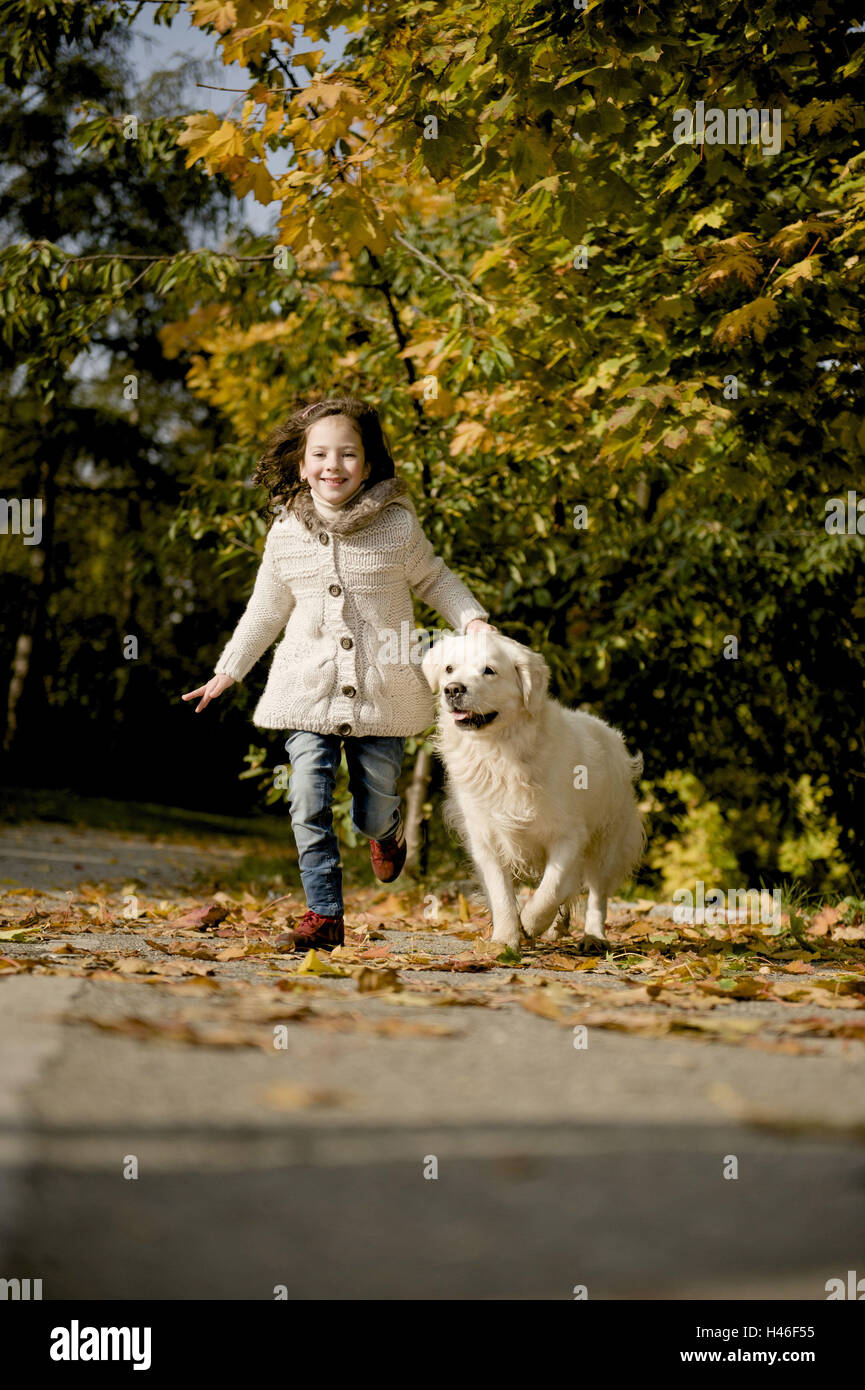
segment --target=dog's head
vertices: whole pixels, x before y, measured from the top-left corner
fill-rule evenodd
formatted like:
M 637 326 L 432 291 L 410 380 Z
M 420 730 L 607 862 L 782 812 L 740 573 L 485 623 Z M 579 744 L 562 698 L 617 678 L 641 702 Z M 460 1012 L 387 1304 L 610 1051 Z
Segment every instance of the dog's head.
M 440 691 L 439 703 L 442 717 L 462 729 L 475 731 L 533 716 L 539 712 L 547 695 L 549 668 L 541 656 L 514 640 L 493 632 L 484 630 L 465 636 L 449 635 L 433 644 L 423 658 L 421 669 L 432 691 Z

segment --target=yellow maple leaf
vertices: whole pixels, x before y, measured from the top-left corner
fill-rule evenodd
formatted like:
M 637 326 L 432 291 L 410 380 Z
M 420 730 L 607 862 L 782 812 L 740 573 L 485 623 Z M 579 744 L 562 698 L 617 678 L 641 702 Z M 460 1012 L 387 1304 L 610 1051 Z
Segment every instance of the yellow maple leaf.
M 779 316 L 779 309 L 773 298 L 761 296 L 723 316 L 714 332 L 714 340 L 731 346 L 736 344 L 742 337 L 750 336 L 761 343 Z
M 279 133 L 285 121 L 285 112 L 281 105 L 273 105 L 268 111 L 261 128 L 261 136 L 265 140 Z
M 256 200 L 263 205 L 267 205 L 274 201 L 277 195 L 277 187 L 276 183 L 263 163 L 256 163 L 253 169 L 253 190 Z
M 296 973 L 300 975 L 321 975 L 334 976 L 343 978 L 347 977 L 347 972 L 336 969 L 326 962 L 320 959 L 314 949 L 309 949 Z
M 185 127 L 177 137 L 177 143 L 182 147 L 189 147 L 189 156 L 186 163 L 187 169 L 203 154 L 213 133 L 219 128 L 220 120 L 213 112 L 205 112 L 185 117 Z
M 783 289 L 791 289 L 796 293 L 800 293 L 804 288 L 804 283 L 813 279 L 815 267 L 819 271 L 820 258 L 816 256 L 809 256 L 791 266 L 777 277 L 772 286 L 773 295 Z
M 455 429 L 450 443 L 449 450 L 451 456 L 455 457 L 467 452 L 474 447 L 479 447 L 481 443 L 487 436 L 487 432 L 483 424 L 474 420 L 461 421 Z
M 197 26 L 211 25 L 217 29 L 220 33 L 224 33 L 237 24 L 237 14 L 235 5 L 232 0 L 192 0 L 191 7 L 193 24 Z
M 737 280 L 750 289 L 754 288 L 761 274 L 761 264 L 756 255 L 747 249 L 738 250 L 723 254 L 712 260 L 708 265 L 696 278 L 694 285 L 695 290 L 700 293 L 715 291 L 726 287 L 732 282 Z

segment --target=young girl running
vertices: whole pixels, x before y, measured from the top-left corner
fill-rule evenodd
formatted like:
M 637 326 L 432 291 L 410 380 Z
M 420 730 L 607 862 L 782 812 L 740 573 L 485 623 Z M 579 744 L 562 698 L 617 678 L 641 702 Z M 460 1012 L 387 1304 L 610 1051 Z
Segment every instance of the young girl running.
M 328 398 L 295 413 L 269 437 L 253 479 L 267 488 L 276 518 L 269 530 L 259 571 L 246 609 L 207 683 L 182 697 L 199 700 L 196 714 L 232 683 L 241 680 L 285 628 L 252 720 L 257 727 L 285 730 L 290 765 L 289 809 L 308 909 L 294 929 L 276 940 L 285 950 L 330 949 L 344 942 L 342 867 L 332 821 L 332 799 L 343 745 L 348 767 L 354 829 L 369 839 L 373 872 L 382 883 L 396 880 L 405 862 L 406 846 L 397 785 L 407 737 L 422 732 L 435 720 L 433 694 L 407 648 L 414 624 L 411 590 L 418 594 L 460 634 L 491 627 L 488 613 L 444 563 L 422 531 L 405 483 L 398 478 L 376 408 L 350 397 Z

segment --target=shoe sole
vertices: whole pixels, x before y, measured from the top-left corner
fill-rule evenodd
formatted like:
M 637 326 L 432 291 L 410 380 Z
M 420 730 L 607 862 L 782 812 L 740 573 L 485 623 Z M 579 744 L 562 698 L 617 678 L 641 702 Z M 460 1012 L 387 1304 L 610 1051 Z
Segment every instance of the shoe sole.
M 374 875 L 379 882 L 386 883 L 392 882 L 399 878 L 405 866 L 405 858 L 397 871 L 384 878 L 378 871 L 373 863 L 372 866 Z
M 281 945 L 278 941 L 274 943 L 280 953 L 286 954 L 295 953 L 312 949 L 330 952 L 338 946 L 344 945 L 344 940 L 340 942 L 327 943 L 321 942 L 307 942 Z

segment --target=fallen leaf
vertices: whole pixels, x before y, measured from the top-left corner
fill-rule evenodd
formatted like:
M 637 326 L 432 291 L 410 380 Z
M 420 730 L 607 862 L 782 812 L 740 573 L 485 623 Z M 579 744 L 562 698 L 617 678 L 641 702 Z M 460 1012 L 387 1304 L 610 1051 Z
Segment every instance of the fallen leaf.
M 0 956 L 0 971 L 12 973 L 17 973 L 23 970 L 30 968 L 33 963 L 32 958 L 18 959 Z
M 766 981 L 756 979 L 745 974 L 734 978 L 727 977 L 716 980 L 699 980 L 696 987 L 704 992 L 720 996 L 742 1000 L 755 999 L 766 999 L 769 995 L 769 987 Z
M 825 906 L 817 912 L 808 925 L 807 930 L 809 934 L 819 936 L 826 936 L 830 928 L 840 922 L 843 914 L 839 908 L 830 906 Z
M 458 1031 L 445 1024 L 429 1024 L 409 1022 L 398 1018 L 372 1019 L 353 1019 L 353 1024 L 361 1031 L 367 1031 L 379 1036 L 392 1037 L 435 1037 L 440 1038 L 458 1036 Z
M 398 990 L 403 988 L 396 971 L 392 969 L 381 969 L 375 970 L 368 967 L 362 967 L 357 976 L 357 988 L 359 993 L 367 993 L 388 990 Z
M 263 1026 L 212 1025 L 209 1021 L 196 1023 L 182 1019 L 154 1020 L 132 1015 L 108 1020 L 84 1015 L 70 1015 L 69 1021 L 86 1023 L 105 1031 L 117 1033 L 142 1041 L 180 1042 L 200 1046 L 229 1047 L 255 1047 L 268 1052 L 273 1051 L 273 1031 Z M 308 1005 L 300 1005 L 291 1015 L 287 1012 L 279 1016 L 281 1021 L 306 1019 L 313 1012 Z
M 145 943 L 153 949 L 173 955 L 203 960 L 215 960 L 216 956 L 211 946 L 200 942 L 191 944 L 181 941 L 162 943 L 145 938 Z
M 229 914 L 230 908 L 219 903 L 213 903 L 192 910 L 166 924 L 169 928 L 178 928 L 187 927 L 199 930 L 205 930 L 218 926 Z
M 305 956 L 301 965 L 295 973 L 301 975 L 331 976 L 341 978 L 347 978 L 349 973 L 333 967 L 328 963 L 319 958 L 314 949 L 310 949 Z
M 270 1108 L 280 1111 L 290 1111 L 314 1107 L 331 1106 L 339 1106 L 352 1103 L 358 1098 L 351 1092 L 290 1082 L 278 1082 L 259 1089 L 259 1094 L 263 1102 Z
M 435 964 L 435 968 L 455 972 L 480 972 L 495 969 L 498 963 L 495 958 L 485 960 L 477 958 L 474 954 L 470 954 L 439 958 Z
M 138 956 L 119 957 L 115 962 L 115 970 L 121 974 L 151 974 L 167 976 L 196 975 L 212 974 L 213 967 L 201 961 L 150 961 Z

